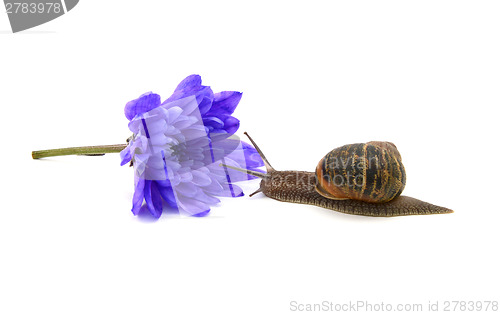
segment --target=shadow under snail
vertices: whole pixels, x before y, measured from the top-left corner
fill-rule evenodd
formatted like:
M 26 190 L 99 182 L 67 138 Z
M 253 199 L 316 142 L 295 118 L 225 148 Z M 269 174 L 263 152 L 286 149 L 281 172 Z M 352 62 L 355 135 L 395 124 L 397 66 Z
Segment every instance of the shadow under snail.
M 261 192 L 266 196 L 280 201 L 313 205 L 348 214 L 385 217 L 395 216 L 452 213 L 453 210 L 435 205 L 410 197 L 401 195 L 405 185 L 406 177 L 405 170 L 399 153 L 395 145 L 389 142 L 380 142 L 376 141 L 346 145 L 335 149 L 330 152 L 318 163 L 315 173 L 302 171 L 276 171 L 270 164 L 252 138 L 245 133 L 265 163 L 267 174 L 225 165 L 224 166 L 261 178 L 260 188 L 251 195 Z

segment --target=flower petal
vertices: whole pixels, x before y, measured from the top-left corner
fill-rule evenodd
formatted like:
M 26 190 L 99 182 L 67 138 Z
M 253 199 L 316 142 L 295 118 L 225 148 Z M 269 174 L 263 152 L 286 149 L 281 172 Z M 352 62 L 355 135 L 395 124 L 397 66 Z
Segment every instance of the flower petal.
M 211 108 L 209 114 L 214 116 L 227 115 L 231 115 L 241 100 L 242 94 L 241 92 L 233 91 L 222 91 L 224 92 L 214 93 L 214 100 Z
M 207 210 L 196 214 L 191 215 L 194 217 L 202 217 L 206 216 L 210 213 L 210 209 Z
M 177 106 L 174 106 L 168 109 L 167 124 L 173 124 L 182 113 L 183 112 L 182 108 L 181 108 Z
M 199 123 L 198 119 L 196 118 L 197 117 L 189 116 L 187 120 L 181 121 L 176 123 L 175 126 L 177 128 L 181 130 L 187 128 L 196 124 Z
M 217 194 L 215 194 L 213 195 L 224 197 L 239 197 L 244 196 L 243 190 L 238 186 L 232 183 L 226 184 L 228 183 L 224 183 L 220 185 L 223 187 L 223 191 Z
M 144 196 L 144 190 L 145 180 L 141 178 L 138 178 L 134 193 L 133 200 L 133 206 L 131 211 L 132 211 L 134 215 L 138 214 L 141 208 L 143 202 Z
M 180 183 L 180 184 L 174 187 L 175 191 L 177 194 L 181 194 L 186 197 L 191 198 L 193 198 L 196 194 L 199 189 L 196 185 L 190 182 L 183 182 L 185 183 Z
M 206 174 L 198 170 L 194 170 L 193 168 L 192 172 L 193 176 L 192 183 L 198 186 L 208 186 L 212 181 L 210 177 Z
M 201 115 L 203 115 L 209 111 L 211 109 L 213 101 L 213 98 L 212 98 L 208 96 L 203 96 L 199 101 L 199 103 L 198 108 Z
M 157 107 L 161 104 L 161 100 L 159 95 L 151 92 L 147 92 L 136 99 L 129 102 L 125 105 L 125 116 L 131 121 L 136 115 L 144 113 L 149 111 Z
M 193 174 L 191 172 L 184 170 L 183 170 L 179 172 L 180 178 L 180 182 L 190 182 L 193 178 Z
M 149 211 L 153 217 L 158 218 L 161 216 L 162 211 L 162 207 L 161 196 L 158 189 L 157 185 L 154 181 L 148 180 L 145 181 L 144 190 L 144 195 L 146 202 Z
M 200 192 L 193 198 L 208 205 L 214 205 L 220 202 L 220 200 L 219 199 L 208 194 L 203 191 Z
M 209 110 L 212 104 L 213 99 L 214 95 L 210 87 L 201 85 L 201 77 L 198 75 L 191 75 L 186 78 L 179 84 L 174 92 L 163 104 L 165 105 L 173 101 L 182 99 L 191 96 L 195 96 L 196 101 L 198 106 L 200 104 L 200 112 L 205 112 Z
M 179 208 L 178 207 L 175 195 L 173 191 L 172 187 L 168 186 L 158 186 L 161 197 L 167 202 L 169 206 L 175 209 Z
M 175 92 L 181 91 L 185 91 L 188 92 L 199 88 L 201 85 L 202 80 L 200 75 L 194 74 L 192 74 L 181 81 L 178 85 L 175 90 Z
M 236 118 L 231 116 L 228 116 L 224 121 L 224 130 L 228 132 L 226 133 L 233 134 L 238 130 L 240 125 L 240 121 Z
M 204 191 L 216 196 L 221 196 L 223 189 L 222 185 L 217 181 L 213 180 L 210 185 L 203 187 L 203 189 Z
M 217 117 L 204 117 L 203 120 L 204 125 L 210 129 L 208 130 L 221 129 L 224 127 L 224 122 L 220 119 Z
M 172 100 L 168 100 L 164 102 L 163 101 L 162 107 L 163 107 L 169 110 L 174 107 L 178 107 L 182 109 L 182 114 L 183 116 L 187 116 L 191 114 L 194 110 L 198 108 L 198 103 L 196 97 L 192 95 L 187 95 L 187 96 L 180 98 Z
M 132 157 L 131 154 L 130 149 L 130 145 L 128 146 L 120 152 L 121 161 L 120 165 L 122 166 L 130 162 Z
M 143 128 L 147 128 L 147 134 L 151 136 L 158 133 L 163 133 L 166 127 L 167 122 L 163 119 L 160 119 L 156 117 L 152 118 L 142 119 L 143 127 Z
M 190 215 L 198 215 L 201 213 L 206 212 L 210 210 L 209 206 L 204 203 L 197 200 L 192 199 L 180 196 L 178 202 L 179 205 L 179 209 L 186 213 Z

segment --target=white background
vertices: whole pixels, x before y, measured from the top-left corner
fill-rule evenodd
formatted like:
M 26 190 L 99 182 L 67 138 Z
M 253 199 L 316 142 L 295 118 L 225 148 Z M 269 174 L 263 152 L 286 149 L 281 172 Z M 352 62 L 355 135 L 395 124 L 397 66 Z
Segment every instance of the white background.
M 22 33 L 12 34 L 6 13 L 0 12 L 0 98 L 2 130 L 1 150 L 0 277 L 0 314 L 278 314 L 311 313 L 291 310 L 291 303 L 346 303 L 360 301 L 376 304 L 422 303 L 425 312 L 429 302 L 464 301 L 500 300 L 499 251 L 498 115 L 500 74 L 500 3 L 496 1 L 82 1 L 67 15 Z M 236 90 L 245 93 L 234 115 L 242 121 L 239 135 L 248 130 L 277 169 L 313 170 L 319 160 L 331 149 L 349 143 L 382 140 L 395 142 L 402 154 L 408 178 L 405 194 L 456 210 L 454 214 L 384 218 L 350 216 L 311 206 L 283 203 L 261 196 L 226 199 L 205 218 L 163 216 L 157 221 L 132 216 L 133 169 L 119 166 L 119 156 L 91 157 L 63 157 L 31 161 L 31 150 L 72 146 L 123 143 L 130 133 L 122 110 L 126 102 L 150 90 L 167 98 L 182 78 L 195 72 L 215 91 Z M 257 180 L 243 185 L 247 195 L 258 187 Z

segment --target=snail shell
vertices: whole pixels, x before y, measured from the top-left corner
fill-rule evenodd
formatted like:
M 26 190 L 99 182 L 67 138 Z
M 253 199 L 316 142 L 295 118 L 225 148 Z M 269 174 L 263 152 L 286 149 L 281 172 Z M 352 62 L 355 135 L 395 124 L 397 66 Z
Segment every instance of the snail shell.
M 371 141 L 373 142 L 350 144 L 334 149 L 321 159 L 316 168 L 316 191 L 323 196 L 330 199 L 350 199 L 368 202 L 387 202 L 401 195 L 406 183 L 406 176 L 404 167 L 401 160 L 401 156 L 394 144 L 390 142 L 385 142 Z

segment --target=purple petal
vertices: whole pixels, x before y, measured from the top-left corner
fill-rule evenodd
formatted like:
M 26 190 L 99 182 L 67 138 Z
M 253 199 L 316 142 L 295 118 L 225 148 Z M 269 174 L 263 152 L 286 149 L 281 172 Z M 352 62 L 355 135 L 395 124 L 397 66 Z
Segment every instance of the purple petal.
M 155 181 L 152 181 L 151 188 L 151 194 L 154 207 L 155 208 L 157 213 L 159 218 L 161 215 L 163 206 L 162 205 L 162 199 L 161 195 L 159 191 L 159 187 Z
M 223 184 L 224 191 L 229 192 L 231 197 L 239 197 L 244 196 L 243 190 L 238 186 L 232 183 L 228 183 L 230 184 Z
M 233 91 L 225 91 L 214 94 L 214 100 L 211 108 L 209 112 L 210 115 L 214 116 L 231 115 L 241 100 L 242 94 L 241 92 Z
M 204 190 L 205 191 L 213 195 L 220 196 L 221 192 L 222 194 L 223 189 L 222 185 L 217 181 L 216 182 L 215 180 L 211 182 L 211 184 L 203 188 Z
M 216 139 L 211 132 L 210 136 L 212 140 L 211 145 L 208 149 L 210 154 L 214 155 L 214 160 L 220 160 L 234 152 L 240 147 L 240 141 L 235 139 L 226 139 L 218 140 L 222 138 L 218 136 L 222 134 L 218 134 Z M 226 133 L 221 136 L 227 138 L 231 134 Z M 243 156 L 242 152 L 240 152 L 240 155 Z
M 240 121 L 237 118 L 230 116 L 226 118 L 224 122 L 224 130 L 225 130 L 230 134 L 234 134 L 238 129 L 240 125 Z
M 159 133 L 163 133 L 166 128 L 166 121 L 163 119 L 159 119 L 155 117 L 156 118 L 150 118 L 146 119 L 142 118 L 141 121 L 143 125 L 143 127 L 147 135 L 149 135 L 148 138 L 154 134 Z
M 199 102 L 199 111 L 201 115 L 203 115 L 209 111 L 212 106 L 213 99 L 207 96 L 203 96 L 201 100 Z
M 179 83 L 175 91 L 176 92 L 183 90 L 186 91 L 191 91 L 195 89 L 198 89 L 201 85 L 202 79 L 201 81 L 201 76 L 196 74 L 194 74 L 187 77 Z
M 197 200 L 192 199 L 184 197 L 180 198 L 179 199 L 179 208 L 190 215 L 197 215 L 201 213 L 209 211 L 211 209 L 206 204 Z
M 182 114 L 180 118 L 185 120 L 186 116 L 188 116 L 194 111 L 198 109 L 198 101 L 197 101 L 195 96 L 193 95 L 185 95 L 185 97 L 180 97 L 176 99 L 172 99 L 173 96 L 178 97 L 176 96 L 179 96 L 174 94 L 171 98 L 162 103 L 162 108 L 166 108 L 166 109 L 170 110 L 171 108 L 178 107 L 182 109 Z
M 161 197 L 167 202 L 170 207 L 177 209 L 177 203 L 172 187 L 168 186 L 158 186 Z
M 200 111 L 206 111 L 210 109 L 214 97 L 213 92 L 209 86 L 205 86 L 201 85 L 201 77 L 198 75 L 191 75 L 186 78 L 179 84 L 174 92 L 163 104 L 191 96 L 195 96 L 197 103 L 201 105 Z
M 139 178 L 136 185 L 134 194 L 133 199 L 133 206 L 132 211 L 134 215 L 138 214 L 141 208 L 143 202 L 144 196 L 144 192 L 145 180 L 140 178 Z
M 202 217 L 206 216 L 210 213 L 210 209 L 207 210 L 193 215 L 191 216 L 196 217 Z
M 203 191 L 201 191 L 193 198 L 208 205 L 214 205 L 220 202 L 220 201 L 218 198 L 211 196 L 207 194 Z
M 136 115 L 144 113 L 149 111 L 157 107 L 161 104 L 161 100 L 159 95 L 151 92 L 147 92 L 136 99 L 128 102 L 125 106 L 125 115 L 127 119 L 132 120 Z
M 211 129 L 220 129 L 224 127 L 224 122 L 220 119 L 216 117 L 204 117 L 203 120 L 203 122 L 205 126 L 210 128 L 211 126 Z
M 239 197 L 244 196 L 242 189 L 238 186 L 232 183 L 228 184 L 226 183 L 222 183 L 221 185 L 223 189 L 223 190 L 217 193 L 215 193 L 212 195 L 223 197 Z
M 198 103 L 203 109 L 206 113 L 212 106 L 214 97 L 214 94 L 212 90 L 209 86 L 203 86 L 193 95 L 196 95 L 196 98 Z
M 127 146 L 125 149 L 120 152 L 121 162 L 120 166 L 121 165 L 122 166 L 126 164 L 131 161 L 131 157 L 132 158 L 130 150 L 130 146 Z
M 167 112 L 168 116 L 167 117 L 167 124 L 173 124 L 176 120 L 181 115 L 183 111 L 182 108 L 178 107 L 179 106 L 175 106 L 170 108 L 169 108 Z
M 153 217 L 158 218 L 161 216 L 162 211 L 162 207 L 161 196 L 158 190 L 157 184 L 154 181 L 148 180 L 145 181 L 144 190 L 144 195 L 146 202 L 149 211 Z
M 174 186 L 175 192 L 182 194 L 185 197 L 192 198 L 196 195 L 198 187 L 192 183 L 190 182 L 184 182 L 186 183 L 181 183 L 175 187 Z
M 209 175 L 208 175 L 201 171 L 196 170 L 192 170 L 193 178 L 192 182 L 196 185 L 199 186 L 209 186 L 212 181 Z

